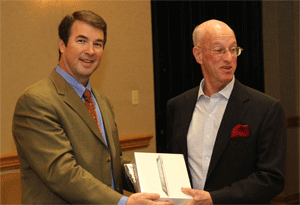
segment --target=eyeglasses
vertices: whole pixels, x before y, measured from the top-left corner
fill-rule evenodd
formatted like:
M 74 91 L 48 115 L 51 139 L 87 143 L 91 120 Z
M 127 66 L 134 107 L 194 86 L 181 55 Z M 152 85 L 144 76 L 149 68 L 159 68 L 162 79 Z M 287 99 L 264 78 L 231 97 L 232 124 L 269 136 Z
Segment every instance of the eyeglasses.
M 202 47 L 197 47 L 203 49 L 211 50 L 216 57 L 220 57 L 224 56 L 227 50 L 230 52 L 233 57 L 239 56 L 243 50 L 241 47 L 232 47 L 227 49 L 223 47 L 216 47 L 212 49 L 210 49 Z

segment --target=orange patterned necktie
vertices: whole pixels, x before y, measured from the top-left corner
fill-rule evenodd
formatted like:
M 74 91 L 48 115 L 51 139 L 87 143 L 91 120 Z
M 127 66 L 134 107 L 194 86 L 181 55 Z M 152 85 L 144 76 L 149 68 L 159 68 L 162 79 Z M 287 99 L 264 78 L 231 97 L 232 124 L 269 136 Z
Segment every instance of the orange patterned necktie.
M 90 93 L 88 89 L 86 89 L 83 95 L 85 99 L 85 104 L 91 114 L 99 129 L 101 132 L 101 129 L 98 122 L 98 118 L 96 112 L 95 105 L 92 98 Z

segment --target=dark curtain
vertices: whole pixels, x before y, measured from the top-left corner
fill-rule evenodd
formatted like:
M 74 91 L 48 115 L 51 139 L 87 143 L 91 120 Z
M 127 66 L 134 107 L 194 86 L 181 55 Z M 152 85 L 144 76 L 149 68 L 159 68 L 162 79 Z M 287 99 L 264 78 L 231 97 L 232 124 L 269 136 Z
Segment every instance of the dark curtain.
M 155 97 L 157 152 L 164 152 L 166 145 L 166 104 L 168 100 L 182 93 L 187 90 L 199 85 L 202 78 L 203 78 L 200 66 L 195 60 L 192 53 L 193 44 L 192 39 L 192 33 L 195 27 L 206 20 L 215 19 L 220 20 L 226 23 L 234 30 L 237 39 L 238 45 L 244 49 L 242 54 L 238 58 L 237 70 L 235 74 L 236 78 L 242 83 L 260 91 L 264 91 L 262 29 L 262 14 L 261 1 L 155 1 L 151 1 L 152 17 L 153 46 L 154 68 Z

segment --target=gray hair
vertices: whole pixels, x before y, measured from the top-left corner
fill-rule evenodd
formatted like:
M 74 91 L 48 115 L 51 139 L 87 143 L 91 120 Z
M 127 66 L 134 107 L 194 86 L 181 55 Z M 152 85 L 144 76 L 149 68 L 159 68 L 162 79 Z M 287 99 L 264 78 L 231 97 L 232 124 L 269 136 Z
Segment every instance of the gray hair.
M 203 34 L 201 27 L 200 29 L 200 25 L 199 25 L 196 27 L 195 28 L 192 35 L 193 41 L 193 45 L 196 46 L 198 42 L 202 35 L 202 32 Z

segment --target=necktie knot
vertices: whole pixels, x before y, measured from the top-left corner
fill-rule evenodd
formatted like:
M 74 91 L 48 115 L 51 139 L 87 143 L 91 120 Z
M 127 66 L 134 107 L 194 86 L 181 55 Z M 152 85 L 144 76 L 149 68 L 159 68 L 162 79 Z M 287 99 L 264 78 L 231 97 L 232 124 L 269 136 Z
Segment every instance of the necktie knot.
M 86 89 L 83 95 L 85 99 L 85 100 L 90 101 L 92 99 L 91 96 L 90 91 L 87 89 Z

